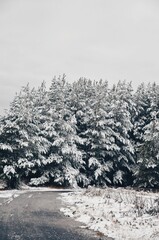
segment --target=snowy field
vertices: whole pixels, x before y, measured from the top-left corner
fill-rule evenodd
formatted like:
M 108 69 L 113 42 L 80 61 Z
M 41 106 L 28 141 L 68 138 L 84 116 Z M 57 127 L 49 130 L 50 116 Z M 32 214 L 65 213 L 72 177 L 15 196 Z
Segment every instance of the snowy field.
M 66 216 L 72 217 L 84 224 L 83 228 L 88 228 L 110 237 L 116 240 L 147 240 L 151 239 L 155 240 L 159 240 L 159 193 L 138 192 L 134 190 L 130 190 L 118 188 L 118 189 L 109 188 L 105 189 L 90 188 L 87 190 L 70 193 L 62 193 L 61 197 L 64 204 L 64 207 L 60 209 Z

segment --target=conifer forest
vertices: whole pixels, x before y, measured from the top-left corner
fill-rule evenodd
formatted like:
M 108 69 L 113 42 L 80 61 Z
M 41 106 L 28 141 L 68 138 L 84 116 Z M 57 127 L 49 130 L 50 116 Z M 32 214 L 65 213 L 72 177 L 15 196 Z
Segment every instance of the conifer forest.
M 150 188 L 159 188 L 159 85 L 155 84 L 140 84 L 135 91 L 130 83 L 125 81 L 120 81 L 116 84 L 110 87 L 107 81 L 93 81 L 82 78 L 72 83 L 68 82 L 64 75 L 53 79 L 48 89 L 44 82 L 36 89 L 30 88 L 29 84 L 20 91 L 11 102 L 9 110 L 0 118 L 0 178 L 4 180 L 7 184 L 8 188 L 17 188 L 22 181 L 31 186 L 38 186 L 47 185 L 69 187 L 86 187 L 90 185 L 103 187 L 108 186 L 114 186 Z

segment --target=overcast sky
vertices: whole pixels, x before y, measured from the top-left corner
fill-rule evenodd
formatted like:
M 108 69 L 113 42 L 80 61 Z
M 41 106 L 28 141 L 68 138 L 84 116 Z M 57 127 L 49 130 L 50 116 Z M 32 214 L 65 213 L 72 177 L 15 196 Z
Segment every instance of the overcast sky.
M 20 89 L 29 82 L 33 86 L 38 86 L 44 80 L 49 84 L 54 75 L 66 74 L 67 80 L 72 81 L 84 77 L 94 80 L 105 79 L 112 83 L 122 80 L 132 81 L 134 87 L 142 82 L 155 82 L 159 84 L 159 0 L 50 0 L 0 0 L 0 104 L 0 113 L 3 113 L 3 109 L 8 108 L 9 103 Z

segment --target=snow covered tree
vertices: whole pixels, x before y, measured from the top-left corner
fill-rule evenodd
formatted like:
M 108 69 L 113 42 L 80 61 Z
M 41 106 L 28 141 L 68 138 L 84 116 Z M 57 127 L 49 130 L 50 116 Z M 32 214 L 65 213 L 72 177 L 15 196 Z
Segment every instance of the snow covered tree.
M 17 186 L 21 177 L 22 177 L 24 172 L 24 167 L 28 171 L 32 164 L 26 157 L 27 154 L 32 155 L 31 151 L 30 151 L 28 131 L 29 130 L 25 128 L 28 126 L 28 122 L 31 121 L 31 117 L 29 113 L 30 105 L 29 99 L 25 96 L 29 96 L 29 84 L 27 87 L 23 88 L 19 95 L 16 96 L 11 104 L 10 110 L 6 116 L 1 120 L 0 142 L 1 144 L 1 161 L 4 167 L 3 170 L 3 177 L 7 179 L 8 186 L 13 187 Z M 3 149 L 6 144 L 7 148 Z
M 133 101 L 133 97 L 131 84 L 129 83 L 119 81 L 116 87 L 115 85 L 110 92 L 110 112 L 112 116 L 114 123 L 112 126 L 112 130 L 114 131 L 115 135 L 115 141 L 116 149 L 113 153 L 112 159 L 113 163 L 112 182 L 115 185 L 122 185 L 126 186 L 128 184 L 132 184 L 132 171 L 134 167 L 135 162 L 134 155 L 134 148 L 132 142 L 130 138 L 130 133 L 133 127 L 131 113 L 134 111 L 135 105 Z
M 136 178 L 135 181 L 135 185 L 141 187 L 148 187 L 152 188 L 154 187 L 158 188 L 159 186 L 159 112 L 153 112 L 151 122 L 145 126 L 143 130 L 144 130 L 144 134 L 143 138 L 144 142 L 140 145 L 139 149 L 140 151 L 138 155 L 138 165 L 135 174 Z
M 76 143 L 81 140 L 76 134 L 76 121 L 74 116 L 71 112 L 67 107 L 66 100 L 66 85 L 65 76 L 61 77 L 57 78 L 59 79 L 54 78 L 53 80 L 48 94 L 49 98 L 49 103 L 52 114 L 51 124 L 53 133 L 49 140 L 52 144 L 44 162 L 45 166 L 44 171 L 40 178 L 45 178 L 46 181 L 63 185 L 68 186 L 68 185 L 75 186 L 80 179 L 80 168 L 82 168 L 83 161 L 81 152 L 77 148 Z
M 33 175 L 35 175 L 38 173 L 41 161 L 43 158 L 43 153 L 45 153 L 48 146 L 46 147 L 48 143 L 41 135 L 40 136 L 41 132 L 37 123 L 37 116 L 35 104 L 36 92 L 33 88 L 31 91 L 28 84 L 27 86 L 23 88 L 19 95 L 17 95 L 11 104 L 10 110 L 6 117 L 2 118 L 1 125 L 0 137 L 1 149 L 1 162 L 3 162 L 3 177 L 7 179 L 8 185 L 12 187 L 16 187 L 21 179 L 25 178 L 29 178 Z M 3 149 L 6 144 L 8 149 L 11 151 L 8 153 L 9 150 Z
M 8 188 L 9 187 L 13 188 L 16 187 L 18 184 L 18 179 L 19 177 L 17 171 L 17 163 L 18 165 L 16 158 L 18 150 L 18 144 L 16 136 L 19 135 L 19 126 L 14 122 L 14 118 L 8 117 L 10 116 L 6 116 L 2 118 L 1 117 L 0 124 L 0 167 L 1 173 L 0 171 L 1 178 L 7 181 Z
M 85 124 L 86 128 L 80 133 L 85 139 L 85 145 L 84 147 L 86 154 L 85 160 L 86 164 L 86 172 L 91 184 L 101 185 L 103 186 L 110 182 L 109 175 L 110 169 L 112 168 L 112 164 L 108 161 L 106 161 L 106 158 L 110 144 L 113 140 L 113 138 L 110 139 L 110 135 L 109 128 L 107 120 L 108 115 L 107 114 L 107 104 L 108 90 L 108 86 L 107 82 L 94 82 L 91 87 L 94 90 L 89 92 L 92 94 L 89 96 L 87 104 L 88 104 L 87 109 L 85 116 Z
M 134 184 L 138 186 L 154 187 L 158 187 L 158 178 L 159 166 L 158 161 L 159 115 L 158 111 L 159 107 L 159 86 L 155 84 L 140 85 L 135 94 L 130 83 L 120 81 L 110 89 L 107 81 L 93 81 L 83 78 L 71 84 L 66 81 L 65 75 L 52 79 L 50 90 L 46 90 L 45 82 L 42 83 L 38 89 L 30 89 L 29 85 L 23 88 L 20 93 L 16 95 L 7 114 L 0 118 L 0 176 L 7 181 L 8 187 L 17 187 L 22 179 L 32 185 L 53 184 L 67 186 L 87 186 L 90 184 L 101 186 L 109 185 L 122 186 L 131 185 L 135 177 Z
M 134 101 L 136 105 L 136 111 L 134 115 L 133 113 L 133 124 L 134 124 L 133 128 L 133 132 L 132 137 L 134 141 L 136 148 L 136 152 L 139 144 L 143 143 L 144 127 L 151 122 L 151 115 L 153 111 L 157 111 L 159 106 L 159 100 L 158 102 L 159 96 L 159 86 L 154 83 L 155 84 L 150 84 L 150 83 L 146 86 L 143 82 L 138 88 L 135 94 L 134 95 Z
M 98 83 L 94 81 L 88 80 L 84 78 L 81 78 L 81 79 L 73 84 L 73 94 L 72 98 L 73 110 L 74 110 L 77 123 L 77 133 L 80 138 L 82 138 L 82 144 L 78 145 L 83 154 L 84 165 L 83 174 L 84 177 L 83 184 L 85 186 L 89 185 L 87 184 L 92 184 L 94 180 L 94 172 L 91 168 L 90 170 L 89 162 L 89 158 L 91 158 L 91 156 L 90 152 L 94 152 L 94 150 L 90 150 L 91 148 L 91 132 L 93 131 L 95 122 L 96 122 L 95 118 L 95 105 L 97 110 L 98 106 L 97 107 L 98 101 L 96 103 L 96 86 Z
M 130 183 L 131 169 L 134 162 L 133 154 L 135 153 L 130 139 L 129 133 L 132 129 L 131 114 L 134 111 L 135 105 L 133 101 L 132 89 L 131 84 L 128 84 L 120 82 L 110 91 L 108 88 L 108 83 L 101 81 L 92 83 L 92 81 L 82 80 L 74 85 L 78 98 L 76 106 L 77 109 L 76 114 L 78 133 L 79 136 L 83 138 L 84 142 L 83 146 L 81 146 L 84 152 L 84 160 L 86 164 L 86 172 L 91 184 L 102 185 L 113 185 L 111 184 L 120 185 Z
M 134 98 L 136 105 L 136 114 L 134 117 L 134 122 L 133 133 L 132 138 L 134 142 L 136 156 L 136 160 L 138 164 L 137 169 L 135 172 L 135 182 L 134 180 L 135 185 L 142 183 L 150 187 L 151 184 L 145 183 L 144 176 L 144 172 L 139 170 L 144 169 L 144 164 L 147 165 L 146 160 L 142 160 L 142 165 L 140 160 L 145 158 L 144 154 L 144 150 L 146 155 L 146 150 L 145 148 L 148 143 L 146 139 L 148 134 L 147 131 L 153 124 L 154 120 L 154 116 L 157 116 L 155 112 L 158 112 L 159 106 L 159 86 L 155 84 L 156 83 L 152 84 L 149 83 L 146 87 L 143 83 L 138 87 L 137 91 L 134 96 Z M 139 172 L 141 173 L 142 172 L 143 178 L 143 182 L 142 180 L 142 176 L 139 177 Z M 146 168 L 145 170 L 145 175 L 146 173 Z

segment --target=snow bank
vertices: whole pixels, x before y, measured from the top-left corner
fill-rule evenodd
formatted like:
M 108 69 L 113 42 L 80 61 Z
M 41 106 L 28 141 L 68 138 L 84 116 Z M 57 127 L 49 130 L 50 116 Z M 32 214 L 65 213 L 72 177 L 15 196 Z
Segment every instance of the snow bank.
M 64 208 L 60 208 L 63 213 L 68 216 L 73 217 L 78 221 L 84 223 L 86 227 L 102 233 L 107 236 L 111 237 L 116 240 L 150 240 L 148 239 L 159 240 L 159 194 L 141 192 L 137 192 L 133 190 L 106 188 L 108 189 L 99 189 L 91 188 L 82 192 L 66 193 L 61 194 L 63 202 L 68 205 Z

